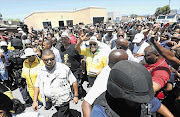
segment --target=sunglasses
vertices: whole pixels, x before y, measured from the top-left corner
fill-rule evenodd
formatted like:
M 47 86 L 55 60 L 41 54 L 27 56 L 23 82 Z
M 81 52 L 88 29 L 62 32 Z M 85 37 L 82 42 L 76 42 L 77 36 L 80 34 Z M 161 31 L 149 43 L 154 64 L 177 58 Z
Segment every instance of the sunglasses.
M 51 61 L 55 60 L 55 58 L 52 58 L 48 59 L 44 59 L 42 60 L 46 62 L 50 60 Z
M 174 38 L 174 40 L 178 40 L 178 38 L 174 37 L 170 38 L 173 40 Z
M 27 58 L 29 58 L 36 55 L 30 55 L 32 56 L 27 56 Z
M 96 46 L 98 44 L 94 43 L 91 43 L 88 45 L 92 46 L 92 45 Z
M 118 35 L 118 37 L 124 37 L 124 35 Z

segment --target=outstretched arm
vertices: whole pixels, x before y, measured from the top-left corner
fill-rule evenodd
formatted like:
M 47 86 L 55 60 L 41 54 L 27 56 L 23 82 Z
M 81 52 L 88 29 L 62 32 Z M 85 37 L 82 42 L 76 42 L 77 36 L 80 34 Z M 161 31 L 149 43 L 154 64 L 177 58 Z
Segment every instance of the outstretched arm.
M 171 51 L 166 49 L 159 44 L 155 41 L 155 37 L 152 35 L 150 39 L 150 43 L 151 41 L 152 43 L 159 53 L 173 65 L 171 66 L 177 70 L 180 65 L 180 60 L 177 58 L 175 56 Z
M 77 50 L 79 54 L 81 54 L 81 50 L 80 46 L 82 42 L 86 39 L 87 34 L 85 35 L 83 34 L 83 30 L 81 28 L 79 35 L 80 33 L 80 36 L 78 40 L 76 45 L 75 46 L 76 51 Z
M 161 106 L 157 112 L 161 114 L 165 117 L 174 117 L 174 115 L 169 111 L 167 107 L 162 104 L 161 105 Z

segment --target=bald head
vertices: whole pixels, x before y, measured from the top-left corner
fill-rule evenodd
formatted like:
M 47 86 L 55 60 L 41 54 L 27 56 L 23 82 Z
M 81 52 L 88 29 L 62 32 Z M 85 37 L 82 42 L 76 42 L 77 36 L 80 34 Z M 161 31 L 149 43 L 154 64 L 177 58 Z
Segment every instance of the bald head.
M 54 55 L 55 56 L 52 50 L 48 49 L 45 49 L 44 51 L 43 49 L 42 56 L 47 55 L 47 56 L 52 55 Z
M 118 49 L 122 49 L 126 51 L 128 48 L 128 41 L 127 40 L 123 38 L 120 38 L 116 40 L 116 48 Z
M 111 69 L 114 65 L 115 64 L 120 61 L 123 60 L 128 60 L 128 56 L 126 52 L 125 51 L 121 49 L 116 49 L 118 50 L 114 50 L 110 52 L 109 57 L 109 66 Z

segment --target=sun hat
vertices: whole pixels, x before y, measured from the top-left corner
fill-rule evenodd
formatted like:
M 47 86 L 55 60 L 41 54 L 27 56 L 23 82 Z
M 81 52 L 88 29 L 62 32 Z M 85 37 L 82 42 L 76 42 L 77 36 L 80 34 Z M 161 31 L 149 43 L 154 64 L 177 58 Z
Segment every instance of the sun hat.
M 28 56 L 37 55 L 39 53 L 33 52 L 35 51 L 31 48 L 26 48 L 24 51 L 25 54 L 20 57 L 23 58 L 27 58 Z
M 8 46 L 7 43 L 8 42 L 2 41 L 0 42 L 0 46 Z
M 115 64 L 112 68 L 110 72 L 110 73 L 107 85 L 107 92 L 114 98 L 120 98 L 135 102 L 140 103 L 146 103 L 150 102 L 153 98 L 154 97 L 154 93 L 151 74 L 148 71 L 144 66 L 136 62 L 125 60 L 124 60 Z
M 135 43 L 139 43 L 143 40 L 141 39 L 144 39 L 144 35 L 141 33 L 137 33 L 135 36 L 133 41 L 131 42 Z
M 98 41 L 96 36 L 92 36 L 88 42 L 87 40 L 88 46 L 90 42 L 96 42 L 98 45 L 99 47 L 100 43 L 99 41 Z

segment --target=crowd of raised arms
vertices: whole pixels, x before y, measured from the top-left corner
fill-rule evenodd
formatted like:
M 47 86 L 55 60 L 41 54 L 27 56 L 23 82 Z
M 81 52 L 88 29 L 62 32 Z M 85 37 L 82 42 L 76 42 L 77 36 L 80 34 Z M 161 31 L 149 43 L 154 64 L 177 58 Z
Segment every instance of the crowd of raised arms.
M 54 28 L 48 27 L 42 30 L 37 30 L 32 27 L 20 27 L 13 31 L 1 31 L 0 34 L 0 117 L 40 117 L 47 116 L 42 113 L 37 112 L 42 106 L 45 111 L 54 108 L 57 110 L 51 117 L 77 117 L 81 116 L 86 117 L 171 117 L 180 117 L 180 74 L 179 70 L 180 62 L 180 24 L 176 23 L 171 24 L 167 23 L 162 23 L 138 21 L 131 22 L 109 23 L 101 23 L 94 25 L 76 25 L 72 27 L 68 27 Z M 80 116 L 70 113 L 71 106 L 70 105 L 71 100 L 75 104 L 82 100 Z M 19 89 L 25 103 L 23 103 L 14 97 L 12 91 Z M 31 107 L 34 111 L 31 112 L 26 110 L 26 107 Z

